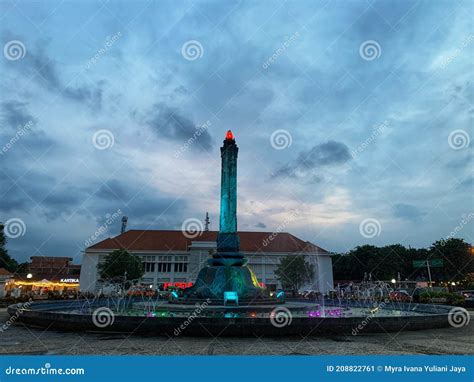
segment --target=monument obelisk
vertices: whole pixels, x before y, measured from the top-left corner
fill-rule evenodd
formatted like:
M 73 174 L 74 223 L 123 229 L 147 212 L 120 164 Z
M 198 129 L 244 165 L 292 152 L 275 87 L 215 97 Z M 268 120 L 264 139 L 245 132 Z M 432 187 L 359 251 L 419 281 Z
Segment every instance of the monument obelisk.
M 213 257 L 212 265 L 244 265 L 244 256 L 239 253 L 240 242 L 237 233 L 237 165 L 238 149 L 232 132 L 229 130 L 226 135 L 225 139 L 221 148 L 221 189 L 220 212 L 220 227 L 217 239 L 217 252 Z
M 220 212 L 220 224 L 217 239 L 217 250 L 206 266 L 201 270 L 193 287 L 186 289 L 184 294 L 185 298 L 209 298 L 219 300 L 223 299 L 224 292 L 237 292 L 239 299 L 252 300 L 266 298 L 266 289 L 260 287 L 256 277 L 252 270 L 246 266 L 247 260 L 240 251 L 240 244 L 237 232 L 237 166 L 238 148 L 233 133 L 229 130 L 226 134 L 221 151 L 221 189 Z

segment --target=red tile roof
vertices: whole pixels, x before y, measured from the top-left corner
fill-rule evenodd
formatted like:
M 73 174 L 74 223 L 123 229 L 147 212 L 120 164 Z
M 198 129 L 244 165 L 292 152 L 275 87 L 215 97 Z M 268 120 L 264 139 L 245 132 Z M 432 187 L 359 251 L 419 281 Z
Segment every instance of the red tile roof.
M 0 268 L 0 276 L 12 276 L 12 273 L 7 270 L 4 268 Z
M 216 241 L 218 232 L 214 231 L 202 232 L 201 235 L 193 239 L 186 238 L 181 231 L 161 230 L 130 230 L 113 238 L 106 239 L 87 248 L 89 250 L 107 250 L 120 249 L 150 251 L 164 251 L 171 250 L 186 251 L 192 242 L 207 241 Z M 294 252 L 327 253 L 329 252 L 309 242 L 306 242 L 286 232 L 277 233 L 267 232 L 239 232 L 240 242 L 240 249 L 244 252 L 276 252 L 289 253 Z

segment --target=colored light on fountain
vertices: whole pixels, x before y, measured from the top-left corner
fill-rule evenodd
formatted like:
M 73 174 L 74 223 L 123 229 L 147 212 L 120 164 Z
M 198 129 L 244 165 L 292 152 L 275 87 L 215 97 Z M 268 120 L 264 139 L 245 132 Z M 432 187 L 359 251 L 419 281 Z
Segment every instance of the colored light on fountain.
M 162 317 L 166 317 L 167 313 L 168 312 L 161 312 L 160 315 Z
M 226 318 L 233 318 L 234 314 L 233 316 L 233 313 L 225 313 L 224 316 Z
M 308 313 L 309 317 L 315 318 L 313 317 L 319 317 L 321 316 L 321 312 L 318 310 L 316 311 L 309 311 Z
M 284 291 L 281 291 L 277 293 L 277 298 L 283 298 L 285 294 Z
M 250 312 L 249 316 L 250 314 L 250 317 L 254 318 L 257 317 L 257 313 L 255 312 Z
M 177 292 L 176 291 L 172 291 L 171 294 L 174 298 L 178 298 L 179 296 Z

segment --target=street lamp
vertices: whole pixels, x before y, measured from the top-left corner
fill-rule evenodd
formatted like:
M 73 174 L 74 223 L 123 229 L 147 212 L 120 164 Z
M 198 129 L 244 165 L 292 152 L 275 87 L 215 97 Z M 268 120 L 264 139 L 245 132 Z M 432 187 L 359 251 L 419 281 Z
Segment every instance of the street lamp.
M 29 279 L 30 279 L 34 276 L 30 273 L 28 273 L 26 277 Z
M 395 284 L 396 283 L 396 279 L 394 277 L 391 281 L 392 284 Z

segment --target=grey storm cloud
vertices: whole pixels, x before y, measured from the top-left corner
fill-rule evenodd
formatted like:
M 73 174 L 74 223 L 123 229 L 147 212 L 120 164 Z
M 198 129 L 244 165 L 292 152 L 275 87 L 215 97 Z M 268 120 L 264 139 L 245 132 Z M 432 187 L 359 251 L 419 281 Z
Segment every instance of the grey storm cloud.
M 395 217 L 405 220 L 415 222 L 420 221 L 424 215 L 426 215 L 427 214 L 419 210 L 416 206 L 408 204 L 400 203 L 397 204 L 393 206 L 393 213 Z
M 267 227 L 264 223 L 260 222 L 259 222 L 254 226 L 257 228 L 263 228 L 263 229 L 267 228 Z
M 282 166 L 275 171 L 273 175 L 275 177 L 282 177 L 299 178 L 301 173 L 306 173 L 319 167 L 344 164 L 351 159 L 349 148 L 344 143 L 331 140 L 325 143 L 319 144 L 306 151 L 302 151 L 295 160 Z M 321 177 L 313 174 L 313 175 L 309 177 L 305 176 L 306 179 L 315 182 L 319 182 L 323 179 Z
M 30 121 L 34 123 L 37 121 L 35 117 L 31 115 L 27 108 L 27 103 L 15 101 L 16 100 L 9 100 L 1 103 L 0 108 L 1 121 L 6 125 L 16 129 L 26 124 Z
M 162 103 L 159 103 L 154 105 L 148 113 L 143 119 L 144 123 L 151 128 L 158 137 L 163 137 L 177 142 L 184 143 L 195 136 L 195 144 L 191 146 L 204 151 L 212 148 L 212 139 L 209 133 L 206 129 L 200 131 L 199 135 L 196 134 L 197 129 L 199 129 L 199 125 L 195 124 L 189 118 L 185 116 L 177 109 L 166 105 Z
M 127 215 L 134 224 L 140 223 L 144 225 L 152 224 L 155 220 L 162 221 L 182 213 L 186 204 L 184 200 L 174 198 L 163 195 L 158 191 L 141 185 L 139 181 L 130 179 L 129 181 L 120 181 L 116 179 L 111 179 L 102 185 L 95 194 L 94 204 L 91 208 L 97 216 L 101 216 L 119 210 L 125 215 Z M 97 203 L 97 198 L 100 198 L 101 202 Z
M 100 80 L 95 86 L 79 86 L 75 87 L 66 85 L 62 79 L 56 64 L 53 58 L 49 57 L 46 53 L 47 44 L 40 42 L 37 46 L 36 50 L 30 49 L 22 62 L 17 65 L 10 65 L 10 67 L 21 72 L 22 76 L 26 73 L 38 83 L 39 85 L 48 90 L 60 93 L 65 98 L 77 102 L 84 103 L 94 110 L 100 110 L 102 106 L 103 90 L 105 82 Z

